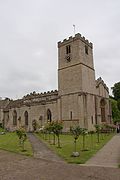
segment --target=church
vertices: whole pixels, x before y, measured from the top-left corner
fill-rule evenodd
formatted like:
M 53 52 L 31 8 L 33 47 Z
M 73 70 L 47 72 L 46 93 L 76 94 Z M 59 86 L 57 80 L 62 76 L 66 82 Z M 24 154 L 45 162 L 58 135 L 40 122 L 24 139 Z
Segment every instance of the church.
M 22 98 L 17 100 L 11 100 L 7 98 L 3 100 L 0 100 L 0 121 L 3 126 L 7 129 L 13 131 L 24 125 L 27 131 L 33 131 L 34 129 L 33 123 L 36 123 L 39 127 L 44 126 L 47 122 L 58 121 L 63 121 L 64 131 L 68 131 L 70 126 L 77 125 L 77 124 L 88 129 L 89 130 L 93 130 L 95 124 L 112 123 L 112 119 L 111 106 L 109 99 L 109 92 L 108 88 L 100 76 L 96 81 L 95 76 L 95 72 L 93 58 L 93 44 L 83 37 L 78 32 L 74 37 L 70 37 L 58 42 L 58 90 L 50 91 L 42 93 L 38 93 L 34 92 L 26 95 Z

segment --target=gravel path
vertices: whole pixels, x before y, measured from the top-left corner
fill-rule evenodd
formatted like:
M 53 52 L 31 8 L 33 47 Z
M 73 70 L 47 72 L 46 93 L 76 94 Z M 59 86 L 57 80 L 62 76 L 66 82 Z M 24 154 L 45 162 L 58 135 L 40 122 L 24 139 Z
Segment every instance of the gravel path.
M 72 164 L 68 164 L 60 162 L 56 162 L 39 159 L 28 157 L 5 151 L 0 150 L 0 180 L 120 180 L 120 169 L 115 168 L 99 167 L 92 167 L 88 166 L 88 167 Z
M 36 158 L 40 158 L 52 161 L 59 161 L 63 162 L 63 160 L 59 157 L 51 150 L 39 139 L 33 134 L 32 133 L 28 133 L 28 135 L 27 135 L 31 143 L 33 148 L 34 156 Z
M 102 149 L 97 152 L 97 154 L 95 154 L 92 158 L 87 161 L 85 165 L 94 166 L 110 167 L 118 167 L 118 166 L 120 163 L 120 135 L 118 134 L 114 136 Z
M 34 153 L 35 151 L 34 156 L 38 158 L 27 157 L 22 155 L 21 155 L 0 150 L 0 180 L 120 180 L 120 170 L 119 168 L 115 168 L 118 164 L 118 160 L 120 156 L 119 149 L 120 151 L 120 135 L 118 135 L 114 136 L 110 142 L 106 145 L 92 158 L 87 162 L 85 166 L 64 163 L 63 161 L 50 150 L 40 141 L 33 135 L 29 134 L 28 136 L 33 143 Z M 100 165 L 104 167 L 100 167 L 96 165 Z M 109 166 L 110 167 L 105 167 L 105 166 Z

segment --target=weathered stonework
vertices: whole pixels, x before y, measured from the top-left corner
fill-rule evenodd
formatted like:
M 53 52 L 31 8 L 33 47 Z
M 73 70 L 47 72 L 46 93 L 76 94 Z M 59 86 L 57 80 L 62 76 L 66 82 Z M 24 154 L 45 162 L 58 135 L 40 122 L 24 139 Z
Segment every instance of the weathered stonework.
M 71 125 L 78 124 L 82 127 L 88 128 L 89 130 L 94 129 L 94 125 L 97 123 L 100 124 L 106 122 L 111 124 L 111 107 L 109 101 L 109 93 L 108 88 L 104 82 L 101 78 L 95 80 L 95 73 L 93 59 L 93 47 L 92 43 L 87 40 L 79 34 L 76 34 L 75 37 L 69 37 L 69 39 L 64 39 L 63 42 L 58 42 L 58 92 L 57 90 L 49 92 L 39 93 L 34 92 L 25 96 L 21 99 L 15 100 L 10 100 L 8 99 L 0 101 L 0 122 L 2 122 L 5 128 L 12 130 L 19 128 L 21 126 L 25 126 L 27 131 L 33 131 L 33 124 L 34 120 L 39 126 L 42 126 L 49 121 L 63 121 L 64 127 L 64 131 L 67 131 Z

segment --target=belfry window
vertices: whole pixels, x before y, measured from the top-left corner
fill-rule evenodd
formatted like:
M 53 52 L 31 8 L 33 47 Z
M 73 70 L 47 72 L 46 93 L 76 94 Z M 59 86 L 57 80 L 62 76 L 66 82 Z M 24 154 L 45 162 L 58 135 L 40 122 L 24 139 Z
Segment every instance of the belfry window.
M 71 52 L 71 46 L 69 45 L 67 46 L 66 47 L 66 54 L 70 54 Z
M 88 56 L 88 47 L 89 46 L 85 45 L 85 52 Z

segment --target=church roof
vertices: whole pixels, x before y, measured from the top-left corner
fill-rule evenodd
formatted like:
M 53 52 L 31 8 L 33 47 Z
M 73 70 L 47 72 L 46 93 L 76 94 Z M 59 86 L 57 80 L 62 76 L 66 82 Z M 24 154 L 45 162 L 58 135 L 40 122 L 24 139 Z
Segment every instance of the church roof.
M 3 100 L 0 100 L 0 109 L 4 109 L 8 104 L 10 100 L 7 98 Z
M 101 83 L 107 91 L 108 93 L 109 91 L 109 89 L 100 76 L 96 81 L 96 88 L 98 88 Z
M 23 104 L 23 100 L 21 99 L 17 99 L 19 100 L 10 100 L 9 104 L 8 104 L 4 110 L 7 110 L 11 108 L 18 108 L 22 106 Z
M 24 105 L 27 106 L 34 105 L 39 103 L 43 105 L 47 102 L 56 100 L 58 97 L 58 91 L 56 90 L 52 91 L 54 90 L 42 93 L 38 93 L 34 92 L 26 95 L 21 99 L 14 100 L 10 100 L 8 105 L 4 107 L 4 111 L 7 111 L 12 108 L 19 108 Z

